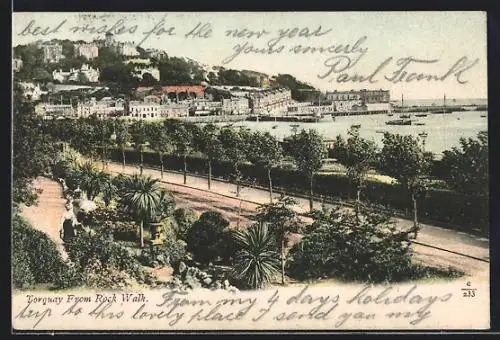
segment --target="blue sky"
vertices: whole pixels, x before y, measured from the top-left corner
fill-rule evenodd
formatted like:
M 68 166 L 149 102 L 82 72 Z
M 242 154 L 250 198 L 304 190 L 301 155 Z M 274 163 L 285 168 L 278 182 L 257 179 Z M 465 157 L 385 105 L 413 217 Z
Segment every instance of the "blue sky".
M 382 88 L 391 90 L 391 98 L 398 99 L 403 94 L 407 99 L 442 98 L 446 92 L 447 98 L 487 98 L 487 72 L 486 13 L 480 12 L 284 12 L 168 13 L 39 13 L 13 13 L 13 45 L 28 43 L 40 39 L 53 39 L 92 40 L 104 34 L 73 32 L 71 27 L 81 27 L 88 24 L 96 29 L 105 25 L 109 28 L 121 19 L 125 32 L 115 36 L 116 40 L 138 42 L 146 38 L 141 47 L 164 49 L 169 55 L 189 57 L 207 65 L 221 65 L 224 60 L 229 61 L 239 48 L 244 51 L 223 66 L 227 68 L 256 70 L 270 74 L 288 73 L 323 90 L 376 89 Z M 403 71 L 416 73 L 410 82 L 403 81 L 396 83 L 388 81 L 408 57 L 433 63 L 410 62 Z M 21 33 L 32 20 L 31 33 L 35 26 L 55 28 L 58 24 L 66 20 L 57 32 L 44 37 Z M 226 31 L 233 29 L 261 32 L 266 31 L 260 38 L 226 37 Z M 199 23 L 212 31 L 207 38 L 184 36 Z M 338 77 L 343 74 L 340 80 L 367 77 L 383 65 L 372 78 L 375 83 L 340 82 Z M 455 72 L 464 69 L 459 78 L 452 73 L 440 81 L 426 81 L 424 75 L 443 77 L 456 63 Z M 302 51 L 307 46 L 314 48 L 326 48 L 323 53 L 316 52 L 294 53 L 289 50 Z M 162 18 L 165 31 L 161 34 L 157 34 Z M 270 54 L 269 44 L 279 39 Z M 175 36 L 166 33 L 172 26 Z M 423 74 L 421 81 L 414 80 L 418 74 Z M 156 26 L 156 30 L 150 36 L 146 35 Z M 349 61 L 352 67 L 343 70 Z M 265 53 L 255 53 L 256 49 Z M 357 41 L 359 45 L 352 50 Z

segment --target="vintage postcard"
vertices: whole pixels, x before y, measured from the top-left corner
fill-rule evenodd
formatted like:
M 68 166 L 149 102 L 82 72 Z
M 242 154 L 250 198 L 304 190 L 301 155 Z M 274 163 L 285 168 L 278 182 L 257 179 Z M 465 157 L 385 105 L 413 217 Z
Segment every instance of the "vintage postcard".
M 486 12 L 157 12 L 131 13 L 73 12 L 17 12 L 13 14 L 12 73 L 13 77 L 12 286 L 12 330 L 25 332 L 62 331 L 301 330 L 482 330 L 490 328 L 488 123 Z

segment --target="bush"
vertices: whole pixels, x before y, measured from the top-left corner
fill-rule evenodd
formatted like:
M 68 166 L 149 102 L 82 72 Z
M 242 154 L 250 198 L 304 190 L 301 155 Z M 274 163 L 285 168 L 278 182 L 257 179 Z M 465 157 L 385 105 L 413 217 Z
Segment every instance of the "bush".
M 182 262 L 180 262 L 175 272 L 173 280 L 169 283 L 170 289 L 181 290 L 187 290 L 199 288 L 204 288 L 213 290 L 220 289 L 227 290 L 233 292 L 239 291 L 236 287 L 232 286 L 226 276 L 219 271 L 212 270 L 211 272 L 204 271 L 196 267 L 191 267 Z
M 136 241 L 138 237 L 137 232 L 137 227 L 135 223 L 131 222 L 115 222 L 112 226 L 113 238 L 117 241 Z
M 411 261 L 412 255 L 410 244 L 409 233 L 405 231 L 398 231 L 395 226 L 388 222 L 387 217 L 371 214 L 365 214 L 358 223 L 354 214 L 350 212 L 341 214 L 334 210 L 330 212 L 321 212 L 317 214 L 309 232 L 304 237 L 290 252 L 291 259 L 288 269 L 293 276 L 300 279 L 315 279 L 331 276 L 346 280 L 376 283 L 399 281 L 408 278 L 412 265 Z
M 144 273 L 137 260 L 133 254 L 129 250 L 122 246 L 111 241 L 109 236 L 112 232 L 108 230 L 100 230 L 92 235 L 85 233 L 81 233 L 74 238 L 66 247 L 71 261 L 76 263 L 79 268 L 85 268 L 91 263 L 96 263 L 95 260 L 99 260 L 100 263 L 126 272 L 134 278 L 140 280 L 144 278 Z
M 215 261 L 220 258 L 223 260 L 228 260 L 228 245 L 232 241 L 228 231 L 229 221 L 224 218 L 220 213 L 213 211 L 208 211 L 203 213 L 200 217 L 192 226 L 187 235 L 187 248 L 194 256 L 195 260 L 205 264 L 211 262 Z
M 59 275 L 64 264 L 62 257 L 55 244 L 46 234 L 31 227 L 29 223 L 20 216 L 14 215 L 12 223 L 12 260 L 14 271 L 13 273 L 15 286 L 20 288 L 29 286 L 36 283 L 52 283 L 54 279 Z
M 30 260 L 26 253 L 16 251 L 16 254 L 14 254 L 15 248 L 13 249 L 12 268 L 12 283 L 16 288 L 27 289 L 31 287 L 36 283 L 35 278 L 31 270 L 30 265 Z
M 177 238 L 186 241 L 187 239 L 187 235 L 189 230 L 197 219 L 197 215 L 193 210 L 184 208 L 179 208 L 174 211 L 174 220 L 175 218 L 174 228 Z

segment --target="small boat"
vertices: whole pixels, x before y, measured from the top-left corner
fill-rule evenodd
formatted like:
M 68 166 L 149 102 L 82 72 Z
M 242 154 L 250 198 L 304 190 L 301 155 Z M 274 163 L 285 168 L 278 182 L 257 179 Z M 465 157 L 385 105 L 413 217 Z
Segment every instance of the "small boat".
M 485 118 L 487 116 L 485 115 L 480 115 L 480 117 Z
M 276 129 L 278 126 L 279 125 L 274 125 L 273 124 L 272 129 Z
M 398 120 L 391 120 L 386 122 L 386 125 L 411 125 L 412 123 L 412 121 L 410 120 L 400 119 L 396 119 Z
M 402 119 L 406 119 L 410 118 L 410 115 L 408 114 L 404 114 L 400 115 L 401 120 Z
M 427 117 L 427 114 L 423 113 L 418 113 L 420 114 L 415 114 L 416 117 Z
M 386 115 L 392 117 L 393 115 L 393 113 L 389 113 Z
M 476 111 L 477 109 L 477 107 L 473 105 L 471 106 L 463 106 L 462 109 L 466 111 Z
M 416 125 L 421 126 L 426 124 L 422 122 L 417 122 L 413 124 Z
M 352 123 L 351 128 L 360 128 L 361 126 L 361 124 L 353 124 Z

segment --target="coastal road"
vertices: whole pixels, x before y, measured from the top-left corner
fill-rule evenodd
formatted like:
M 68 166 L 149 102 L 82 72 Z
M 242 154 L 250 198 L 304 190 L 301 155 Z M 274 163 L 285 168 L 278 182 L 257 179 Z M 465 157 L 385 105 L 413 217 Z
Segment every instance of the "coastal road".
M 192 208 L 201 213 L 209 209 L 221 212 L 234 223 L 245 224 L 249 222 L 248 217 L 255 213 L 258 206 L 269 202 L 269 192 L 260 188 L 242 187 L 240 198 L 236 197 L 236 188 L 234 184 L 218 180 L 212 180 L 211 191 L 208 190 L 207 179 L 203 177 L 188 175 L 186 185 L 183 184 L 183 175 L 179 173 L 166 171 L 161 182 L 162 186 L 172 192 L 179 207 L 183 206 Z M 465 233 L 426 224 L 421 224 L 421 230 L 413 247 L 416 260 L 425 264 L 447 268 L 452 267 L 463 271 L 470 275 L 487 280 L 489 279 L 489 240 Z M 116 174 L 131 174 L 140 172 L 136 165 L 128 165 L 124 168 L 120 163 L 110 163 L 107 168 L 108 172 Z M 295 197 L 298 203 L 295 208 L 298 213 L 306 213 L 310 207 L 307 199 Z M 400 218 L 394 218 L 397 225 L 402 228 L 411 228 L 413 221 Z M 160 170 L 145 168 L 142 174 L 160 179 Z M 316 200 L 313 207 L 320 208 L 322 203 Z M 281 195 L 277 194 L 273 196 L 277 199 Z

